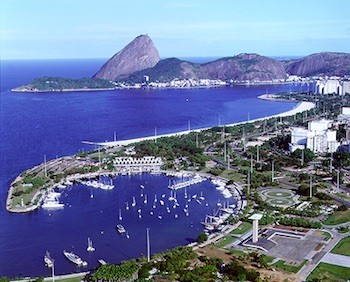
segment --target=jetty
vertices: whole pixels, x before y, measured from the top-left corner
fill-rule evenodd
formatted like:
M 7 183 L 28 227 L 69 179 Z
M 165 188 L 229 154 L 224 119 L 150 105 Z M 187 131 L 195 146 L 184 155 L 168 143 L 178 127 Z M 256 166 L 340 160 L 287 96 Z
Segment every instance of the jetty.
M 179 182 L 174 184 L 169 185 L 168 188 L 172 190 L 176 190 L 184 188 L 188 186 L 189 186 L 200 183 L 206 180 L 207 179 L 198 175 L 197 174 L 194 178 L 184 181 Z

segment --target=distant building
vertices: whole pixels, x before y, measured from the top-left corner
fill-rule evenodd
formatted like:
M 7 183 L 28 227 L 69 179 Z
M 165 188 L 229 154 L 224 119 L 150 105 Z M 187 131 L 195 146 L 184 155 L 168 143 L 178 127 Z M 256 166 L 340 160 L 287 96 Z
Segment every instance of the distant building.
M 331 79 L 327 80 L 316 81 L 316 94 L 333 94 L 342 95 L 342 87 L 339 80 Z
M 338 116 L 338 121 L 341 122 L 346 123 L 344 122 L 349 122 L 350 120 L 350 107 L 342 107 L 341 115 L 340 113 Z
M 289 145 L 290 151 L 292 152 L 298 149 L 309 149 L 315 153 L 320 153 L 335 152 L 340 145 L 340 144 L 336 139 L 336 131 L 330 129 L 333 121 L 324 119 L 317 121 L 312 121 L 308 123 L 308 129 L 300 128 L 293 128 L 291 132 L 291 142 Z
M 346 80 L 342 81 L 342 80 L 331 78 L 333 79 L 319 80 L 317 81 L 315 87 L 315 93 L 318 94 L 334 94 L 341 95 L 350 94 L 350 81 Z
M 350 94 L 350 81 L 344 81 L 342 82 L 343 90 L 343 95 L 348 94 Z

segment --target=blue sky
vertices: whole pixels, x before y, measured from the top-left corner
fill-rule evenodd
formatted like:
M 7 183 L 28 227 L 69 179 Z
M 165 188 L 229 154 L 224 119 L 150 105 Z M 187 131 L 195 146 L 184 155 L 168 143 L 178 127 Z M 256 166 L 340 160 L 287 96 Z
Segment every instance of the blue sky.
M 109 58 L 137 36 L 141 34 L 147 34 L 151 37 L 158 49 L 161 57 L 207 57 L 230 56 L 245 52 L 252 52 L 270 56 L 299 56 L 324 51 L 350 52 L 350 0 L 291 0 L 287 1 L 281 0 L 214 0 L 210 1 L 204 0 L 168 0 L 134 0 L 130 1 L 102 0 L 0 0 L 0 53 L 2 59 L 74 58 Z

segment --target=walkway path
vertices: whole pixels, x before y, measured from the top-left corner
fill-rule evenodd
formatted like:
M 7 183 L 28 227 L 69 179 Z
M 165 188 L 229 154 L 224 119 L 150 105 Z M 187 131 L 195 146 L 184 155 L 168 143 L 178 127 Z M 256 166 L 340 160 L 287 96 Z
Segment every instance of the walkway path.
M 349 267 L 350 269 L 350 257 L 348 256 L 336 254 L 331 253 L 327 253 L 322 259 L 321 262 L 323 262 L 331 264 L 345 267 Z

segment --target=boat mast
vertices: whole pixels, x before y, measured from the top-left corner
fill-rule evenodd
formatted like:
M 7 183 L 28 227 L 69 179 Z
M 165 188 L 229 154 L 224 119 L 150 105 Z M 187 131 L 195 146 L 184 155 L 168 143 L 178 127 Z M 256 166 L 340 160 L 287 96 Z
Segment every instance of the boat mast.
M 149 263 L 150 261 L 150 243 L 149 234 L 150 228 L 146 228 L 147 244 L 147 259 Z

